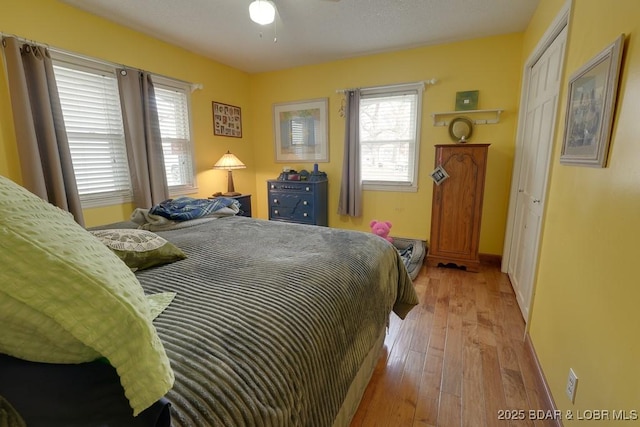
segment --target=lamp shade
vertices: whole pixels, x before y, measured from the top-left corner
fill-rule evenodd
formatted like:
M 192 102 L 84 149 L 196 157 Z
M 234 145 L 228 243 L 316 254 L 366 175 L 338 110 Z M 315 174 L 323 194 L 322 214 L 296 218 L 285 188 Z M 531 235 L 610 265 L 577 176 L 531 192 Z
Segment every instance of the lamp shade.
M 246 168 L 246 166 L 233 154 L 228 151 L 213 165 L 213 169 L 223 169 L 227 170 L 240 169 Z
M 275 14 L 275 6 L 271 1 L 267 0 L 254 0 L 249 7 L 249 11 L 251 20 L 261 25 L 266 25 L 274 22 Z
M 213 169 L 224 169 L 228 171 L 228 188 L 227 192 L 222 195 L 227 196 L 237 196 L 241 194 L 235 191 L 233 179 L 232 170 L 237 169 L 243 169 L 247 167 L 234 155 L 228 151 L 214 164 Z

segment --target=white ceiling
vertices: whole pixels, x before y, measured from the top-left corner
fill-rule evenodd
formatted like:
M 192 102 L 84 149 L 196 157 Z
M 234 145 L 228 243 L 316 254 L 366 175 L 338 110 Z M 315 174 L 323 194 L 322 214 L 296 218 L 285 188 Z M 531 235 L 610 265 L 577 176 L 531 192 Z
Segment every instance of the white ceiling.
M 375 53 L 523 31 L 536 8 L 539 0 L 274 0 L 277 10 L 275 23 L 263 27 L 249 20 L 248 9 L 251 0 L 60 0 L 65 3 L 205 56 L 227 65 L 252 73 L 270 71 Z

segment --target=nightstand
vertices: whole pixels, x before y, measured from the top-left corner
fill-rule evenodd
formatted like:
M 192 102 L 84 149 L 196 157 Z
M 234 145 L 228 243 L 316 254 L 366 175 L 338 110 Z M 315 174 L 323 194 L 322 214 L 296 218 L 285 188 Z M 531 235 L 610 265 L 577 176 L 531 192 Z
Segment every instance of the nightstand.
M 218 196 L 221 197 L 225 197 L 235 199 L 239 202 L 240 206 L 240 210 L 237 215 L 239 216 L 252 217 L 251 206 L 251 194 L 242 194 L 238 196 Z M 212 199 L 217 197 L 208 197 Z

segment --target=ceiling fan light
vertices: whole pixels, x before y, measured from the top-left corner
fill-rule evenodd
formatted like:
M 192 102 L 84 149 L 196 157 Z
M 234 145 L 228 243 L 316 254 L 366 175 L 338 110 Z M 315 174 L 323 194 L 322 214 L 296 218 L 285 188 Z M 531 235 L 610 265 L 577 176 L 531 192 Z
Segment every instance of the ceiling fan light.
M 267 0 L 254 0 L 249 7 L 249 11 L 251 20 L 261 25 L 265 25 L 269 24 L 273 22 L 275 17 L 275 6 L 271 1 Z

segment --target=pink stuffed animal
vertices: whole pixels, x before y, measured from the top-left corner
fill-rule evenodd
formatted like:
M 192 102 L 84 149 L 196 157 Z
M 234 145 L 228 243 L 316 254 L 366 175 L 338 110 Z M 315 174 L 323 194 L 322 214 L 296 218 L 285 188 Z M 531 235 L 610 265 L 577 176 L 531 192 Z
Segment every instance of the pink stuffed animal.
M 387 221 L 379 221 L 373 220 L 370 222 L 371 232 L 385 239 L 390 242 L 393 242 L 393 238 L 388 235 L 392 226 L 391 222 Z

